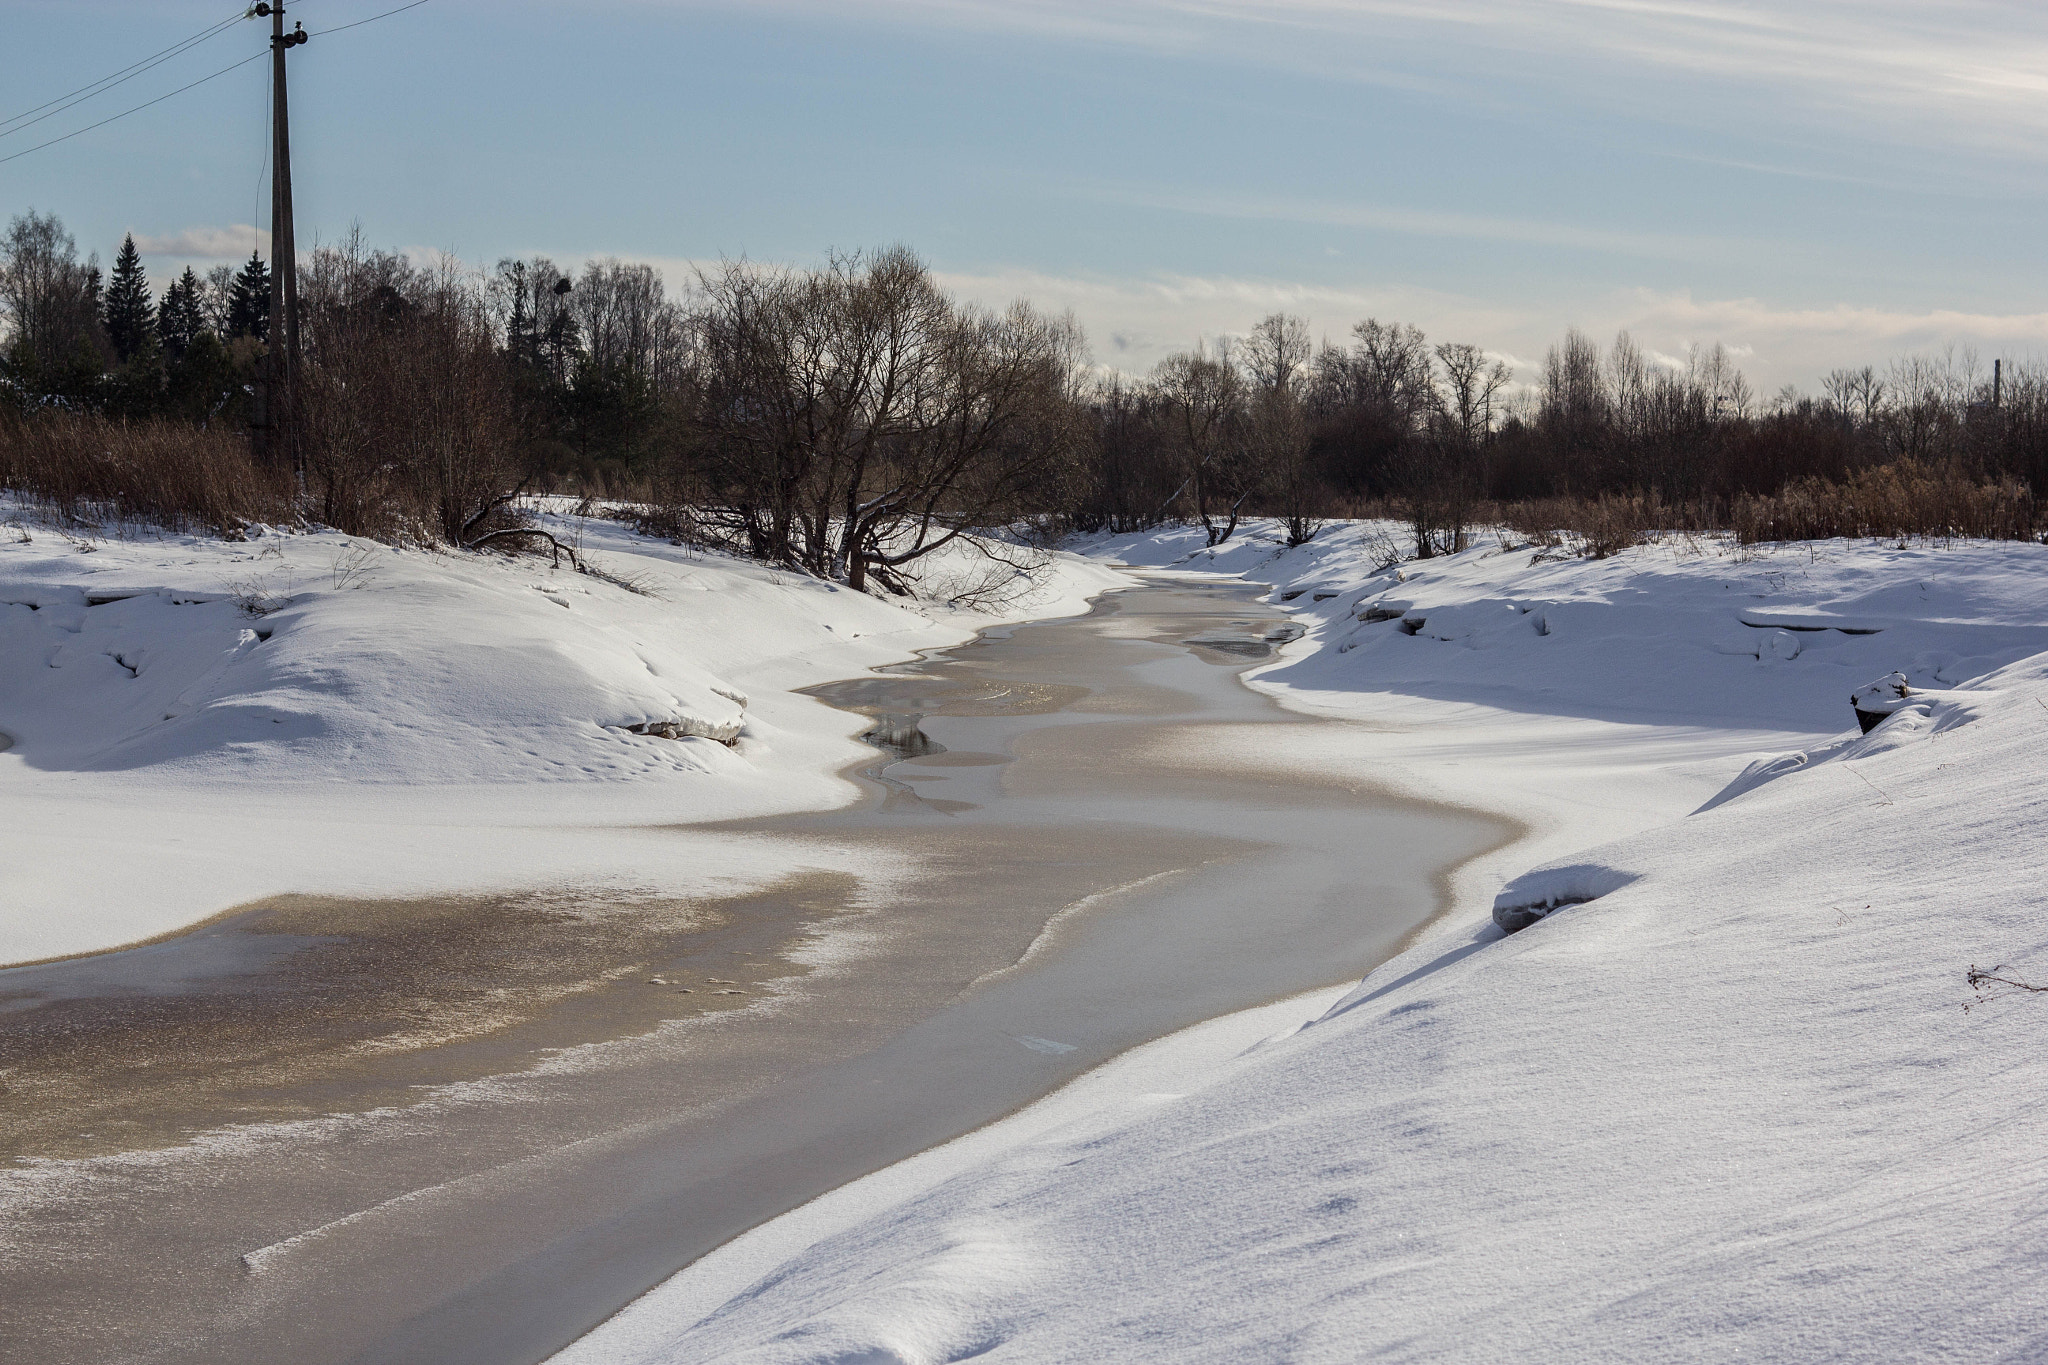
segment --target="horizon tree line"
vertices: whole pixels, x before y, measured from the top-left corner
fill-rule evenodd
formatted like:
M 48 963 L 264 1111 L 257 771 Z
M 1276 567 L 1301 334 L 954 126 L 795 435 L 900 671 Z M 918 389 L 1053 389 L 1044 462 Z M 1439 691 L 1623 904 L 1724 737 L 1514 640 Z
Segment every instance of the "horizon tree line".
M 1365 318 L 1342 341 L 1313 344 L 1304 318 L 1275 312 L 1241 335 L 1198 344 L 1137 377 L 1091 367 L 1079 326 L 1019 303 L 998 311 L 952 300 L 907 248 L 837 254 L 812 270 L 725 262 L 673 297 L 653 266 L 606 257 L 568 273 L 546 257 L 501 260 L 486 273 L 370 248 L 356 230 L 301 263 L 305 485 L 265 493 L 339 528 L 460 543 L 517 537 L 521 494 L 571 490 L 652 504 L 649 525 L 863 588 L 909 591 L 919 559 L 970 530 L 1139 530 L 1172 520 L 1200 525 L 1210 546 L 1228 541 L 1250 514 L 1278 517 L 1291 544 L 1311 539 L 1326 519 L 1368 507 L 1406 519 L 1419 556 L 1456 552 L 1503 504 L 1588 504 L 1626 497 L 1725 525 L 1737 501 L 1848 481 L 1890 465 L 2012 491 L 2032 528 L 2032 492 L 2048 474 L 2048 371 L 2012 366 L 1993 388 L 1967 351 L 1830 373 L 1817 397 L 1788 390 L 1761 402 L 1725 348 L 1695 349 L 1681 365 L 1653 359 L 1624 331 L 1606 351 L 1575 329 L 1547 352 L 1537 382 L 1517 388 L 1507 362 L 1473 342 L 1433 341 L 1414 325 Z M 157 295 L 128 236 L 106 277 L 52 214 L 16 216 L 0 239 L 0 387 L 22 423 L 180 424 L 232 441 L 246 424 L 247 389 L 268 338 L 269 275 L 263 259 L 181 272 Z

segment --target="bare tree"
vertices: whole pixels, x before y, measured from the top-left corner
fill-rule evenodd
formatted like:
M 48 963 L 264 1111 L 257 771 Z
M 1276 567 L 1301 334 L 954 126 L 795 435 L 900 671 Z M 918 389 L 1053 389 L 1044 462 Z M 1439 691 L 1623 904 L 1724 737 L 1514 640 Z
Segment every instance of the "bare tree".
M 510 380 L 491 327 L 483 282 L 449 260 L 425 270 L 394 253 L 371 251 L 354 230 L 340 244 L 315 250 L 304 269 L 303 320 L 307 361 L 301 385 L 309 488 L 320 520 L 353 533 L 414 536 L 459 545 L 523 530 L 513 505 L 522 490 Z
M 1254 388 L 1271 391 L 1292 391 L 1307 379 L 1311 350 L 1307 319 L 1297 316 L 1275 313 L 1261 320 L 1237 346 L 1235 355 Z
M 217 264 L 210 268 L 201 280 L 198 301 L 204 326 L 218 338 L 225 340 L 230 336 L 229 320 L 235 273 L 231 265 Z
M 1601 358 L 1598 346 L 1577 329 L 1569 330 L 1563 342 L 1547 352 L 1537 424 L 1563 465 L 1559 472 L 1567 489 L 1575 485 L 1596 487 L 1606 480 L 1611 403 L 1601 372 Z
M 1354 346 L 1325 346 L 1316 358 L 1309 399 L 1314 425 L 1312 453 L 1320 476 L 1352 493 L 1399 494 L 1398 484 L 1407 478 L 1413 443 L 1422 437 L 1433 402 L 1432 362 L 1426 338 L 1418 328 L 1368 319 L 1353 328 Z
M 681 309 L 666 297 L 662 279 L 652 266 L 606 258 L 587 263 L 573 291 L 566 296 L 578 325 L 582 346 L 589 362 L 602 370 L 642 374 L 658 386 L 684 362 L 685 325 Z
M 1442 377 L 1438 387 L 1438 412 L 1453 441 L 1462 449 L 1477 452 L 1493 427 L 1499 398 L 1513 377 L 1508 365 L 1468 343 L 1442 343 L 1434 349 Z
M 60 371 L 76 370 L 94 377 L 111 355 L 101 336 L 99 324 L 99 273 L 96 255 L 80 262 L 75 240 L 56 216 L 30 210 L 13 218 L 0 242 L 0 317 L 6 327 L 8 366 L 17 383 L 47 388 Z
M 1152 388 L 1165 412 L 1184 467 L 1182 489 L 1190 498 L 1211 547 L 1226 541 L 1236 530 L 1243 504 L 1256 489 L 1256 470 L 1246 443 L 1244 379 L 1228 358 L 1201 348 L 1167 357 L 1154 369 Z
M 1931 463 L 1959 453 L 1961 419 L 1975 385 L 1976 355 L 1969 350 L 1958 353 L 1952 348 L 1940 354 L 1903 356 L 1894 360 L 1887 370 L 1884 402 L 1877 412 L 1874 426 L 1888 457 Z
M 1857 370 L 1838 369 L 1829 373 L 1822 382 L 1822 389 L 1828 400 L 1845 415 L 1866 423 L 1873 421 L 1884 404 L 1886 391 L 1884 383 L 1869 365 Z
M 1468 343 L 1442 343 L 1433 352 L 1437 370 L 1432 387 L 1432 403 L 1426 439 L 1412 443 L 1403 472 L 1402 489 L 1415 537 L 1417 557 L 1465 550 L 1474 506 L 1486 494 L 1487 456 L 1498 400 L 1512 377 L 1507 365 Z
M 1169 438 L 1162 406 L 1147 385 L 1131 383 L 1123 375 L 1112 375 L 1092 386 L 1086 402 L 1092 426 L 1065 506 L 1076 529 L 1127 532 L 1147 530 L 1165 520 L 1172 502 L 1178 497 L 1182 482 L 1176 455 Z
M 1252 388 L 1248 416 L 1253 460 L 1264 473 L 1266 484 L 1279 502 L 1290 547 L 1312 540 L 1323 523 L 1317 514 L 1327 496 L 1311 465 L 1311 432 L 1305 396 L 1310 380 L 1311 347 L 1306 318 L 1275 313 L 1260 321 L 1239 347 L 1239 359 Z
M 706 305 L 697 322 L 701 407 L 695 459 L 710 500 L 706 525 L 756 553 L 864 588 L 911 591 L 910 565 L 973 531 L 998 531 L 1025 513 L 1033 495 L 1063 471 L 1079 442 L 1080 336 L 1070 319 L 1048 319 L 1021 302 L 999 312 L 956 305 L 941 292 L 918 257 L 899 249 L 834 257 L 822 271 L 771 271 L 733 262 L 703 280 Z

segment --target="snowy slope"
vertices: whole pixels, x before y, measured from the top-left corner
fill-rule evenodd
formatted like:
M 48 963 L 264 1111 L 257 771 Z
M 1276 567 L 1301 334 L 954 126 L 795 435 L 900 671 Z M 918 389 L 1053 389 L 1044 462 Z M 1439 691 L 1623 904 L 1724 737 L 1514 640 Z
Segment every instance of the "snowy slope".
M 636 893 L 779 872 L 730 838 L 648 833 L 653 827 L 843 803 L 854 791 L 834 774 L 861 753 L 858 719 L 788 692 L 959 641 L 1002 617 L 893 604 L 788 573 L 643 539 L 615 521 L 554 516 L 554 528 L 638 592 L 540 560 L 403 551 L 338 535 L 260 529 L 245 543 L 176 536 L 72 540 L 21 517 L 0 541 L 0 786 L 0 961 L 17 961 L 134 941 L 279 891 L 396 894 L 554 884 Z M 1012 617 L 1066 614 L 1124 578 L 1096 564 L 1062 555 L 1042 588 L 1008 605 Z
M 2048 1352 L 2048 1141 L 2029 1101 L 2048 1079 L 2040 1038 L 2048 997 L 1995 985 L 1982 1003 L 1964 978 L 1972 963 L 2048 985 L 2048 893 L 2040 882 L 2048 765 L 2048 549 L 1994 544 L 1910 550 L 1846 543 L 1738 557 L 1729 547 L 1645 547 L 1603 562 L 1538 563 L 1494 548 L 1376 576 L 1359 527 L 1279 557 L 1272 543 L 1227 547 L 1212 565 L 1295 588 L 1310 633 L 1259 679 L 1291 704 L 1355 720 L 1312 751 L 1274 757 L 1519 814 L 1529 837 L 1457 876 L 1452 910 L 1418 943 L 1297 1032 L 1171 1080 L 1173 1093 L 1057 1097 L 950 1161 L 944 1148 L 779 1221 L 659 1289 L 562 1357 L 565 1362 L 1612 1360 L 2028 1360 Z M 1847 707 L 1850 688 L 1895 668 L 1939 692 L 1859 738 Z M 1492 924 L 1492 907 L 1580 899 L 1510 938 Z M 1183 537 L 1098 547 L 1185 569 Z M 1401 614 L 1367 624 L 1358 612 L 1396 602 Z

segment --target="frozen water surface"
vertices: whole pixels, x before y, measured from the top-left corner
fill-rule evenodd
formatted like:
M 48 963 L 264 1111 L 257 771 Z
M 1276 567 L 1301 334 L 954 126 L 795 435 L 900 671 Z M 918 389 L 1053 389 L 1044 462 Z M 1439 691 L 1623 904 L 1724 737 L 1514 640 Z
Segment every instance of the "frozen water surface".
M 866 767 L 872 797 L 847 809 L 712 827 L 773 851 L 788 870 L 782 886 L 741 898 L 656 907 L 470 901 L 403 916 L 389 903 L 290 903 L 279 924 L 222 925 L 133 952 L 183 964 L 184 994 L 155 998 L 154 1033 L 174 1037 L 182 1006 L 196 1057 L 244 1036 L 276 1040 L 274 1056 L 235 1052 L 236 1089 L 193 1096 L 175 1055 L 117 1072 L 120 1032 L 96 1037 L 91 1014 L 132 1008 L 132 953 L 30 969 L 0 1038 L 61 1118 L 79 1074 L 111 1077 L 89 1134 L 23 1121 L 29 1157 L 100 1144 L 100 1156 L 34 1167 L 11 1195 L 9 1333 L 13 1360 L 72 1360 L 147 1339 L 157 1361 L 537 1361 L 708 1249 L 820 1193 L 1005 1115 L 1119 1052 L 1202 1020 L 1357 976 L 1392 953 L 1438 907 L 1447 870 L 1508 836 L 1506 823 L 1385 796 L 1358 780 L 1291 772 L 1270 757 L 1279 740 L 1348 723 L 1290 714 L 1237 679 L 1294 631 L 1249 585 L 1159 578 L 1102 599 L 1089 616 L 992 631 L 971 645 L 813 693 L 873 719 L 882 750 Z M 180 1146 L 107 1139 L 108 1121 L 159 1134 L 170 1111 L 191 1131 L 230 1117 L 251 1125 Z M 199 1028 L 228 998 L 237 1029 Z M 820 874 L 826 866 L 885 868 L 868 877 Z

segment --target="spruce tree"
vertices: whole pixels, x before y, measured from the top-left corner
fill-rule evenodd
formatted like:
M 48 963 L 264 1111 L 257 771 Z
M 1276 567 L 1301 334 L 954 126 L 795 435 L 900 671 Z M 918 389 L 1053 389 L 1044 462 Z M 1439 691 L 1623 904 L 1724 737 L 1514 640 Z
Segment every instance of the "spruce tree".
M 200 280 L 189 266 L 167 289 L 158 312 L 158 336 L 165 352 L 174 358 L 182 357 L 206 325 L 200 305 Z
M 119 361 L 126 363 L 150 340 L 154 319 L 153 297 L 131 233 L 125 236 L 106 290 L 103 315 L 106 332 Z
M 235 278 L 230 295 L 228 327 L 230 337 L 251 336 L 261 340 L 267 339 L 270 295 L 270 272 L 258 254 L 253 252 L 249 260 Z

